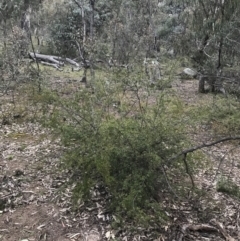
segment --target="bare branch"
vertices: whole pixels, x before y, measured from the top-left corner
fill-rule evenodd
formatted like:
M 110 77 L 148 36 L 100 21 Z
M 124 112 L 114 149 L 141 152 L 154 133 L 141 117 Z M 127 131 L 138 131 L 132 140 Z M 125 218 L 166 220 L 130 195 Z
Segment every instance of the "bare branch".
M 185 166 L 186 172 L 189 176 L 191 180 L 192 186 L 192 190 L 195 186 L 192 174 L 191 174 L 188 163 L 187 162 L 187 154 L 191 153 L 198 150 L 202 149 L 206 147 L 210 147 L 227 141 L 236 140 L 240 140 L 240 136 L 236 136 L 234 137 L 228 137 L 217 140 L 213 142 L 208 143 L 204 143 L 200 145 L 184 150 L 180 153 L 169 159 L 168 158 L 168 162 L 170 162 L 179 158 L 182 156 L 183 156 L 183 161 Z
M 187 155 L 185 154 L 191 153 L 195 151 L 199 150 L 206 147 L 210 147 L 227 141 L 236 140 L 240 140 L 240 136 L 230 137 L 232 136 L 224 138 L 214 141 L 215 142 L 205 143 L 204 143 L 200 145 L 184 150 L 180 153 L 169 159 L 168 161 L 171 161 L 176 159 L 182 156 L 183 155 Z

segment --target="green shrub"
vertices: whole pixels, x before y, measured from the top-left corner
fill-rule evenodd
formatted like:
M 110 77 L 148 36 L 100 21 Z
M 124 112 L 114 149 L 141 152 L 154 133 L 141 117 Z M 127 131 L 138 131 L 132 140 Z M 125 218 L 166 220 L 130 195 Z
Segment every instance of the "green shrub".
M 143 80 L 143 76 L 140 72 L 127 76 L 122 73 L 111 75 L 112 81 L 96 80 L 93 84 L 94 95 L 89 89 L 83 89 L 71 98 L 64 99 L 44 98 L 51 99 L 51 105 L 57 106 L 51 116 L 52 126 L 60 133 L 63 143 L 67 148 L 64 160 L 68 168 L 72 170 L 76 182 L 75 197 L 88 199 L 91 189 L 100 184 L 104 187 L 110 197 L 109 210 L 121 217 L 146 221 L 148 212 L 157 212 L 161 209 L 161 205 L 155 205 L 160 199 L 160 191 L 169 189 L 165 174 L 162 173 L 162 166 L 172 175 L 171 170 L 178 169 L 182 166 L 182 160 L 168 161 L 171 157 L 182 149 L 184 142 L 184 136 L 182 132 L 184 125 L 181 118 L 182 110 L 180 102 L 170 94 L 150 87 Z M 160 213 L 155 217 L 164 219 L 164 214 Z M 124 77 L 128 79 L 124 84 L 120 79 Z M 130 91 L 125 89 L 131 85 Z M 117 76 L 116 82 L 114 76 Z
M 227 178 L 223 178 L 219 180 L 217 184 L 217 191 L 220 192 L 225 193 L 229 195 L 234 196 L 238 198 L 240 198 L 240 189 L 237 184 L 236 184 L 230 180 L 225 179 Z

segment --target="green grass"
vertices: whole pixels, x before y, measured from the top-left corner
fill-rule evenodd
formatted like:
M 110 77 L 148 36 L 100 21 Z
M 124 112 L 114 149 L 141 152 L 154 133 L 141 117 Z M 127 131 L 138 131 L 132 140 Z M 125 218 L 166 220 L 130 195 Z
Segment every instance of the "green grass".
M 203 98 L 198 101 L 196 105 L 188 105 L 185 109 L 185 113 L 186 117 L 189 121 L 192 126 L 204 125 L 208 125 L 211 130 L 214 134 L 231 135 L 235 135 L 240 134 L 240 104 L 238 100 L 233 96 L 229 96 L 227 97 L 219 94 L 219 95 L 206 94 Z
M 222 178 L 218 181 L 217 186 L 217 191 L 223 193 L 224 193 L 231 196 L 237 197 L 239 200 L 240 196 L 240 188 L 237 184 L 232 181 L 225 178 Z

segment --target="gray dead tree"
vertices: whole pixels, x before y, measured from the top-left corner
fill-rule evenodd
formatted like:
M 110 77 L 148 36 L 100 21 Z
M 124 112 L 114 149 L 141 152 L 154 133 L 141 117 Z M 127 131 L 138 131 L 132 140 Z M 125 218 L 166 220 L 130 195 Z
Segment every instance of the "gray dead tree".
M 156 84 L 161 78 L 161 73 L 160 64 L 156 59 L 152 59 L 146 58 L 144 60 L 144 64 L 145 72 L 149 80 L 150 84 Z

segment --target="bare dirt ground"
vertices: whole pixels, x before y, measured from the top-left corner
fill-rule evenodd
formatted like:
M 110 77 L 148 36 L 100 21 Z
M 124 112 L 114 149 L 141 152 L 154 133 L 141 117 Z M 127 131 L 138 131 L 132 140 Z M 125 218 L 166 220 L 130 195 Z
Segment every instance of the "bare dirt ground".
M 0 195 L 2 203 L 5 207 L 1 213 L 0 220 L 0 240 L 12 241 L 25 240 L 87 240 L 91 241 L 100 240 L 100 236 L 94 228 L 94 224 L 92 224 L 92 230 L 86 227 L 86 223 L 82 218 L 80 213 L 77 217 L 71 217 L 69 209 L 70 195 L 66 189 L 63 194 L 60 189 L 68 179 L 67 174 L 59 169 L 60 160 L 62 151 L 58 140 L 51 139 L 48 131 L 37 124 L 26 123 L 28 124 L 3 125 L 0 130 L 0 150 L 1 154 L 0 159 L 0 176 L 1 184 Z
M 0 232 L 0 241 L 34 241 L 38 240 L 59 241 L 77 240 L 84 241 L 113 240 L 108 218 L 103 211 L 104 202 L 97 198 L 93 206 L 81 209 L 82 204 L 78 203 L 78 213 L 74 212 L 71 203 L 71 186 L 66 185 L 70 174 L 61 167 L 62 148 L 58 139 L 52 138 L 50 131 L 35 123 L 23 123 L 15 121 L 3 123 L 0 128 Z M 159 234 L 159 241 L 172 240 L 180 241 L 187 240 L 226 240 L 231 241 L 240 240 L 240 216 L 240 201 L 236 198 L 225 195 L 216 191 L 217 180 L 221 176 L 229 177 L 240 187 L 240 170 L 239 151 L 237 143 L 225 143 L 203 151 L 209 156 L 212 163 L 211 168 L 205 168 L 195 176 L 195 183 L 209 195 L 204 195 L 197 202 L 191 194 L 188 200 L 171 206 L 174 214 L 168 214 L 172 222 L 165 226 L 166 233 Z M 197 82 L 190 80 L 184 82 L 176 81 L 173 88 L 186 105 L 196 105 L 201 101 L 212 101 L 212 95 L 200 95 L 196 92 L 197 88 Z M 200 125 L 195 134 L 191 137 L 196 145 L 203 142 L 212 141 L 211 131 Z M 115 240 L 154 240 L 146 235 L 122 236 Z

